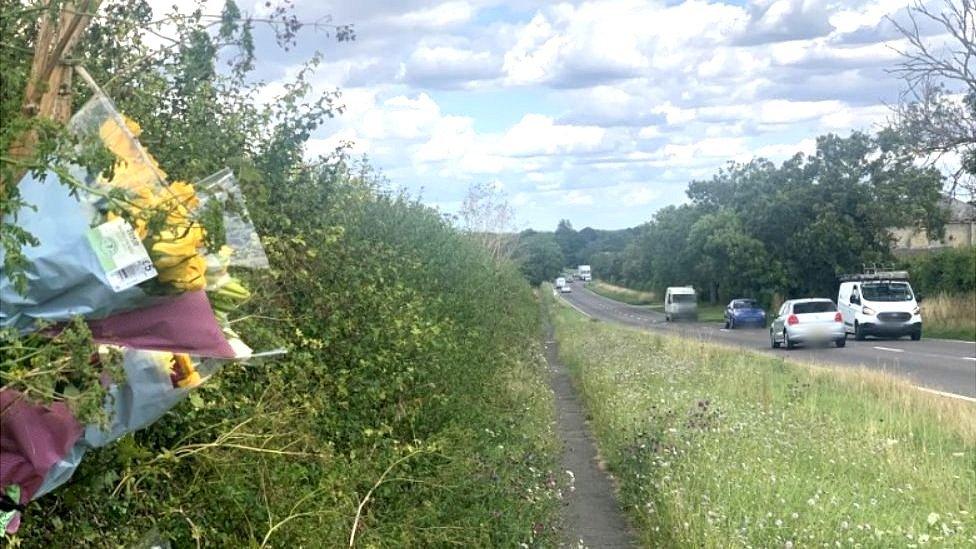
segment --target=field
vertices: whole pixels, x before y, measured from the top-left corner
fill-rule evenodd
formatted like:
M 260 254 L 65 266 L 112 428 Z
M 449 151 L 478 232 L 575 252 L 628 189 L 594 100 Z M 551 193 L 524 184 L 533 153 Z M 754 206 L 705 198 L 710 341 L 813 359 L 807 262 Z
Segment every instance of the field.
M 549 299 L 562 359 L 571 371 L 587 407 L 603 458 L 620 484 L 622 504 L 639 530 L 643 545 L 657 547 L 787 547 L 820 546 L 869 547 L 909 546 L 971 547 L 976 540 L 976 405 L 916 391 L 897 379 L 864 371 L 841 371 L 799 365 L 780 359 L 591 321 Z
M 925 337 L 967 340 L 976 342 L 976 293 L 971 292 L 967 294 L 953 295 L 942 293 L 938 295 L 924 300 L 920 305 L 922 312 Z
M 595 293 L 614 300 L 633 305 L 659 305 L 660 300 L 656 298 L 654 294 L 650 292 L 644 292 L 610 284 L 599 280 L 593 280 L 585 286 Z

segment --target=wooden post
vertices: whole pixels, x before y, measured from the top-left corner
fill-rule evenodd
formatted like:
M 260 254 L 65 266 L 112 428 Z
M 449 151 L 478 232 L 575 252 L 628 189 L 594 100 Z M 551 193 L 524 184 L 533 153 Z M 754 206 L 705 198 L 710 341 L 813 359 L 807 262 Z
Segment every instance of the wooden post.
M 21 112 L 28 118 L 48 118 L 63 125 L 69 120 L 71 113 L 71 93 L 72 67 L 63 61 L 77 43 L 102 0 L 82 0 L 76 3 L 65 3 L 57 17 L 45 12 L 39 26 L 33 61 Z M 9 157 L 15 162 L 28 160 L 33 156 L 38 140 L 36 131 L 27 131 L 10 146 Z M 0 192 L 6 184 L 16 184 L 27 170 L 22 167 L 16 167 L 11 181 L 0 180 Z

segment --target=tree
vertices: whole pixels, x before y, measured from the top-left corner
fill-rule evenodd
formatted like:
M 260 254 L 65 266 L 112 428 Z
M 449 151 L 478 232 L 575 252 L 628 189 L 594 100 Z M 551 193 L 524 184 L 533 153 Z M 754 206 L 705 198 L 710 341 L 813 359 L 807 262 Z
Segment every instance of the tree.
M 514 227 L 514 211 L 500 187 L 489 183 L 479 183 L 470 186 L 463 202 L 460 214 L 464 232 L 487 249 L 493 258 L 499 261 L 509 259 L 517 244 Z
M 521 239 L 515 254 L 515 259 L 522 272 L 532 285 L 538 285 L 544 281 L 553 279 L 558 276 L 564 266 L 564 257 L 561 249 L 552 233 L 534 233 Z
M 934 161 L 948 153 L 959 155 L 960 167 L 951 175 L 948 193 L 953 196 L 959 191 L 976 201 L 976 0 L 944 0 L 940 12 L 919 1 L 907 9 L 908 22 L 904 24 L 890 19 L 908 42 L 909 48 L 900 51 L 904 61 L 891 71 L 905 80 L 906 85 L 901 102 L 895 106 L 896 126 L 904 142 L 918 154 Z M 925 27 L 936 27 L 947 40 L 941 45 L 926 37 Z
M 579 260 L 579 251 L 581 247 L 581 243 L 578 232 L 574 229 L 570 221 L 566 219 L 561 219 L 558 223 L 555 233 L 555 238 L 562 252 L 566 266 L 574 266 L 578 264 Z

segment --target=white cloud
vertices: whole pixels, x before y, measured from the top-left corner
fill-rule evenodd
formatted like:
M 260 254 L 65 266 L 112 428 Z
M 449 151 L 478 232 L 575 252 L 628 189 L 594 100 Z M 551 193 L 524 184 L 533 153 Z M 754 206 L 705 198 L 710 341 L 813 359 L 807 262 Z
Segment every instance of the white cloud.
M 512 156 L 528 156 L 581 153 L 593 152 L 599 148 L 606 133 L 606 129 L 590 126 L 561 125 L 554 123 L 553 119 L 543 115 L 527 114 L 520 121 L 507 131 L 502 139 L 501 148 Z
M 356 23 L 359 38 L 352 44 L 329 47 L 313 83 L 318 92 L 341 87 L 348 112 L 331 122 L 310 142 L 309 155 L 327 152 L 346 139 L 355 141 L 354 153 L 364 153 L 397 184 L 423 190 L 426 200 L 444 205 L 458 202 L 469 182 L 497 180 L 534 219 L 558 219 L 566 206 L 590 218 L 572 219 L 577 226 L 630 226 L 646 219 L 650 208 L 681 200 L 684 181 L 709 176 L 726 162 L 761 156 L 780 161 L 798 152 L 813 153 L 816 135 L 832 132 L 844 135 L 853 129 L 872 130 L 889 115 L 884 103 L 896 100 L 900 84 L 883 70 L 897 61 L 895 36 L 882 27 L 884 16 L 900 14 L 905 0 L 753 0 L 741 6 L 716 0 L 589 0 L 556 2 L 500 0 L 405 0 L 401 3 L 299 3 L 309 20 L 333 10 L 340 21 Z M 300 65 L 293 61 L 274 68 L 275 79 L 259 100 L 268 102 Z M 610 212 L 630 206 L 642 206 L 619 216 Z
M 432 6 L 390 16 L 388 19 L 391 24 L 408 28 L 414 30 L 418 28 L 439 28 L 455 26 L 469 21 L 472 17 L 474 12 L 471 3 L 464 1 L 453 0 Z
M 593 197 L 585 192 L 578 190 L 571 190 L 561 195 L 561 202 L 566 205 L 574 206 L 589 205 L 593 205 Z

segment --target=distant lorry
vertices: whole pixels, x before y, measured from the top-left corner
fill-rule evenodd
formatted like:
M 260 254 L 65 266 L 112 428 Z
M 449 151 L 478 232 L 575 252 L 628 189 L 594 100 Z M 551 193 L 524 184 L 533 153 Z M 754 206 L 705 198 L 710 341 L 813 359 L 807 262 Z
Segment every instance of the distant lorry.
M 592 277 L 591 269 L 591 265 L 578 265 L 578 273 L 580 280 L 584 281 L 590 281 Z
M 691 319 L 697 321 L 698 317 L 697 304 L 697 294 L 693 287 L 687 286 L 681 287 L 668 287 L 666 291 L 664 307 L 665 311 L 666 321 L 672 321 L 682 318 Z
M 856 340 L 863 340 L 867 335 L 894 337 L 909 335 L 912 340 L 920 340 L 922 333 L 922 319 L 917 297 L 908 281 L 907 271 L 872 270 L 861 274 L 842 276 L 837 300 L 837 304 L 842 315 L 844 327 L 847 333 L 853 334 Z
M 557 290 L 561 290 L 563 287 L 567 285 L 567 283 L 566 278 L 562 277 L 558 277 L 555 281 L 555 285 Z

